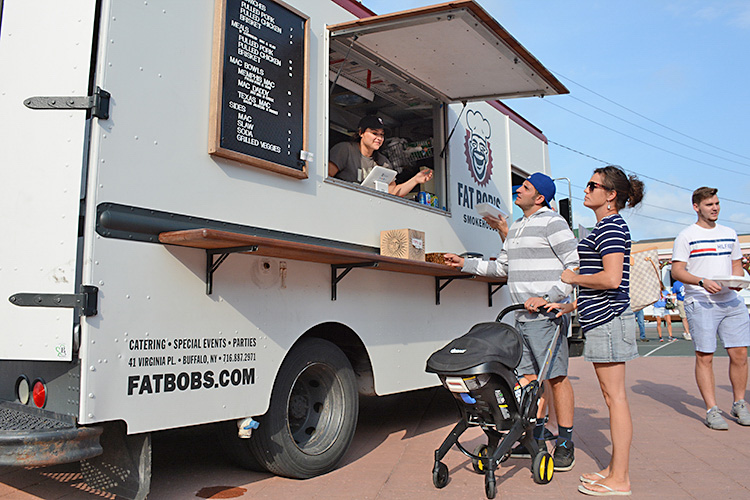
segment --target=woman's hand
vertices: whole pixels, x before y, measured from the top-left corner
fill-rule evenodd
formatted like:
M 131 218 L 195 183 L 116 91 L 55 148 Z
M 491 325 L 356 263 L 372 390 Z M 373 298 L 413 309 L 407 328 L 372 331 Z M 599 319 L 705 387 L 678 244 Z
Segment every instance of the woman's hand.
M 419 184 L 422 184 L 432 179 L 433 175 L 433 171 L 430 169 L 423 169 L 412 178 Z
M 564 314 L 568 314 L 575 310 L 577 306 L 577 301 L 572 303 L 549 303 L 544 306 L 548 313 L 554 309 L 558 310 L 556 317 L 560 317 Z
M 570 269 L 564 269 L 561 275 L 561 281 L 562 281 L 567 284 L 576 285 L 575 280 L 578 276 L 578 274 L 572 270 Z

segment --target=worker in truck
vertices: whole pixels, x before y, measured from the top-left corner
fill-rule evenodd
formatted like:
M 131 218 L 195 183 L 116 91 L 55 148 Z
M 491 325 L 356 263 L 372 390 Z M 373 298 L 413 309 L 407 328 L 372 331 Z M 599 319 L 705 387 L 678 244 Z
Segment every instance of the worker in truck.
M 387 158 L 377 151 L 382 146 L 385 136 L 385 125 L 381 118 L 373 115 L 367 115 L 360 120 L 357 133 L 354 140 L 337 144 L 331 149 L 328 166 L 328 175 L 345 181 L 361 183 L 376 165 L 388 168 L 392 168 Z M 432 170 L 427 169 L 421 171 L 405 182 L 398 184 L 393 180 L 388 187 L 388 193 L 402 197 L 409 193 L 416 185 L 424 183 L 432 179 L 433 174 Z

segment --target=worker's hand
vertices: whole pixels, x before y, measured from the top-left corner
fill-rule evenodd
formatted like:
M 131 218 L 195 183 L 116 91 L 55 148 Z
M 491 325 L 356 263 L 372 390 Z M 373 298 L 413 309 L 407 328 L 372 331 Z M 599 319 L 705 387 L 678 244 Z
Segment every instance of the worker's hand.
M 422 184 L 432 179 L 433 175 L 433 171 L 430 169 L 424 169 L 415 175 L 413 179 L 419 184 Z
M 547 302 L 544 298 L 540 297 L 533 297 L 526 300 L 524 304 L 525 308 L 530 312 L 538 312 L 539 308 L 547 304 Z
M 575 283 L 575 279 L 577 278 L 578 274 L 572 270 L 570 269 L 564 269 L 561 275 L 561 281 L 562 281 L 567 284 L 571 284 L 574 285 Z
M 556 317 L 561 317 L 563 314 L 567 314 L 571 312 L 576 309 L 576 303 L 549 303 L 544 306 L 547 312 L 554 310 L 558 311 Z
M 449 253 L 444 254 L 445 263 L 450 266 L 460 268 L 464 266 L 465 259 L 455 254 Z
M 499 232 L 501 239 L 504 241 L 508 233 L 508 227 L 507 220 L 501 215 L 498 217 L 488 216 L 482 217 L 488 225 Z

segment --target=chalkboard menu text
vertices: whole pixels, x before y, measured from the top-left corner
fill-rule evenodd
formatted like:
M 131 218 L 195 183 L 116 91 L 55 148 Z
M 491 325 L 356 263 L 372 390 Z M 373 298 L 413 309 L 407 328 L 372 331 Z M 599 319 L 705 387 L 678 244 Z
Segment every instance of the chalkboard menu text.
M 209 153 L 251 165 L 300 178 L 308 177 L 305 158 L 307 111 L 307 17 L 290 7 L 276 0 L 217 0 L 214 34 L 213 75 L 211 102 L 211 136 L 209 140 Z

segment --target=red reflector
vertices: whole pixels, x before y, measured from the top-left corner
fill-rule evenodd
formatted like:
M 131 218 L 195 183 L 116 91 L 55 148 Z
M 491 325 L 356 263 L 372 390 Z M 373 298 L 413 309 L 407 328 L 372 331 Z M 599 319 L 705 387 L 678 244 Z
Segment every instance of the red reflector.
M 46 386 L 42 380 L 38 379 L 33 384 L 32 394 L 32 398 L 35 405 L 40 408 L 44 407 L 46 403 Z

